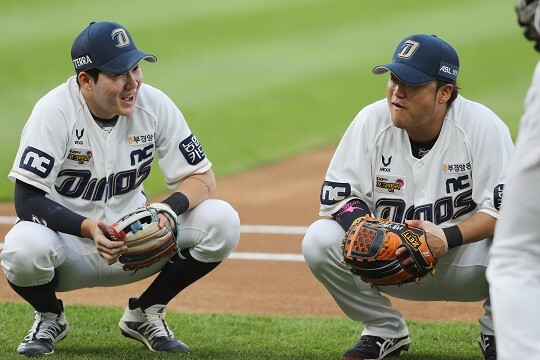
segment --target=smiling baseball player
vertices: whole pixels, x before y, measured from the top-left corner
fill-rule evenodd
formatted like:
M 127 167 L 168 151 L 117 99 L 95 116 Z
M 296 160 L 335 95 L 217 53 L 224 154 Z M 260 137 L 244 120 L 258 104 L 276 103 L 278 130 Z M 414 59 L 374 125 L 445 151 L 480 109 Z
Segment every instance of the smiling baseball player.
M 83 288 L 124 285 L 159 274 L 144 293 L 130 299 L 119 324 L 122 334 L 142 342 L 152 351 L 188 352 L 189 347 L 174 337 L 164 320 L 164 310 L 169 301 L 185 288 L 211 271 L 232 252 L 239 239 L 239 218 L 235 210 L 226 202 L 209 198 L 216 186 L 210 162 L 197 138 L 172 100 L 159 90 L 144 83 L 139 61 L 156 62 L 156 57 L 137 49 L 130 34 L 124 26 L 113 22 L 94 22 L 78 35 L 73 44 L 71 54 L 76 74 L 41 98 L 35 106 L 23 130 L 18 151 L 9 177 L 15 184 L 15 207 L 20 220 L 5 237 L 5 247 L 0 256 L 2 268 L 11 287 L 35 309 L 35 322 L 17 349 L 19 355 L 34 356 L 54 353 L 54 345 L 66 336 L 69 330 L 62 302 L 55 293 Z M 110 224 L 148 203 L 142 186 L 156 160 L 172 193 L 158 206 L 178 215 L 177 251 L 170 257 L 136 271 L 124 271 L 119 260 L 128 248 L 123 241 L 111 241 L 104 232 Z M 170 222 L 162 218 L 159 226 L 171 227 Z

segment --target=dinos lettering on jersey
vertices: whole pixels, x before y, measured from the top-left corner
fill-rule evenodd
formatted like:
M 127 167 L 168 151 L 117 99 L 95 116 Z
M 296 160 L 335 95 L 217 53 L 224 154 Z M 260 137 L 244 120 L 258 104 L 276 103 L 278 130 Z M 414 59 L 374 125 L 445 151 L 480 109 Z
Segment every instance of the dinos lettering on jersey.
M 346 183 L 341 183 L 329 181 L 324 181 L 324 182 L 321 188 L 320 199 L 321 204 L 328 205 L 332 205 L 348 197 L 351 193 L 351 188 L 350 184 Z
M 22 155 L 20 160 L 19 167 L 35 174 L 42 178 L 46 178 L 50 173 L 54 166 L 55 161 L 53 157 L 46 153 L 34 147 L 28 146 L 24 151 Z
M 179 143 L 179 149 L 184 157 L 190 165 L 195 165 L 199 163 L 204 160 L 206 156 L 201 144 L 195 136 L 192 134 Z
M 129 155 L 132 165 L 140 164 L 135 168 L 125 169 L 109 175 L 108 177 L 100 178 L 93 178 L 91 171 L 83 169 L 64 169 L 58 173 L 57 181 L 62 180 L 55 188 L 58 194 L 71 198 L 79 198 L 90 201 L 99 201 L 103 200 L 107 201 L 111 197 L 125 194 L 139 187 L 142 183 L 149 175 L 154 157 L 153 154 L 153 143 L 144 148 L 132 151 Z
M 399 198 L 381 198 L 376 201 L 375 206 L 375 213 L 377 217 L 386 218 L 396 222 L 401 223 L 406 219 L 416 219 L 428 221 L 438 224 L 458 218 L 475 210 L 477 205 L 472 198 L 472 189 L 468 189 L 453 196 L 446 196 L 438 199 L 434 202 L 416 206 L 408 206 L 404 200 Z

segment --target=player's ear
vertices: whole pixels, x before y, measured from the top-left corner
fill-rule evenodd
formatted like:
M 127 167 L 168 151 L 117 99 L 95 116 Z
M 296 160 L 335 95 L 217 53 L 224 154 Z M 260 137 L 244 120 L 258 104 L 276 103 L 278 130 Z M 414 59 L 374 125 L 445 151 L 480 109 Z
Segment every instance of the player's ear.
M 437 99 L 438 103 L 443 104 L 447 103 L 450 98 L 451 98 L 452 92 L 454 88 L 454 85 L 450 84 L 445 84 L 438 89 L 437 94 Z
M 83 71 L 77 74 L 77 76 L 78 82 L 81 88 L 90 91 L 92 90 L 93 82 L 92 78 L 85 72 Z

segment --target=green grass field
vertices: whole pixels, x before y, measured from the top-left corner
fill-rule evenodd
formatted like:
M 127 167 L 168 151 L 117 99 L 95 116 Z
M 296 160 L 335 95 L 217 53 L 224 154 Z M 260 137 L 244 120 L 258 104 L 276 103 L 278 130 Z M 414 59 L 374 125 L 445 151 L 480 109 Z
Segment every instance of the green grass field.
M 515 135 L 524 97 L 537 56 L 522 36 L 515 20 L 512 1 L 503 0 L 411 1 L 347 0 L 217 0 L 187 1 L 165 0 L 124 2 L 101 0 L 86 3 L 55 0 L 45 1 L 31 0 L 25 1 L 5 0 L 0 3 L 0 70 L 1 74 L 0 107 L 2 111 L 0 178 L 0 200 L 11 200 L 13 187 L 6 178 L 15 155 L 21 130 L 36 101 L 48 91 L 67 79 L 73 72 L 69 53 L 73 39 L 91 20 L 115 20 L 127 26 L 140 48 L 158 56 L 158 64 L 144 64 L 145 81 L 164 90 L 180 107 L 213 163 L 217 177 L 239 172 L 315 148 L 336 143 L 351 120 L 364 105 L 384 96 L 386 77 L 371 75 L 371 69 L 376 65 L 389 61 L 398 42 L 411 33 L 434 33 L 450 42 L 459 52 L 462 64 L 458 81 L 465 96 L 483 103 L 500 115 Z M 159 170 L 156 166 L 145 188 L 151 195 L 165 190 Z
M 56 345 L 54 359 L 112 359 L 119 360 L 152 359 L 227 360 L 235 359 L 266 360 L 309 360 L 339 359 L 342 353 L 356 342 L 359 331 L 358 325 L 348 319 L 253 316 L 227 314 L 184 314 L 169 312 L 166 316 L 168 324 L 178 337 L 190 346 L 191 354 L 175 354 L 151 353 L 142 344 L 121 336 L 117 324 L 122 314 L 123 309 L 67 305 L 66 315 L 72 329 L 67 338 Z M 409 352 L 405 352 L 398 358 L 405 360 L 473 360 L 482 358 L 476 341 L 479 331 L 479 324 L 430 323 L 408 322 L 412 343 Z M 3 326 L 0 336 L 0 359 L 20 359 L 15 350 L 32 321 L 32 312 L 28 305 L 4 303 L 0 315 L 0 320 Z
M 48 91 L 67 79 L 73 72 L 69 53 L 73 39 L 92 20 L 119 21 L 130 30 L 139 48 L 157 55 L 158 64 L 144 64 L 145 81 L 165 91 L 180 107 L 213 163 L 217 177 L 236 173 L 320 147 L 336 143 L 351 120 L 363 106 L 384 96 L 386 77 L 371 75 L 373 66 L 389 61 L 398 42 L 411 33 L 433 33 L 450 42 L 460 54 L 461 67 L 458 81 L 463 95 L 489 106 L 507 123 L 515 137 L 525 93 L 538 57 L 522 36 L 513 12 L 514 1 L 499 0 L 407 1 L 353 0 L 211 0 L 191 1 L 179 0 L 129 1 L 3 0 L 0 4 L 0 107 L 2 111 L 0 174 L 0 200 L 12 200 L 12 184 L 6 179 L 16 152 L 21 130 L 36 101 Z M 57 348 L 57 359 L 125 359 L 144 358 L 227 359 L 335 359 L 354 342 L 360 329 L 351 320 L 335 319 L 261 317 L 222 314 L 168 314 L 168 321 L 182 339 L 192 346 L 193 354 L 181 357 L 149 353 L 136 343 L 120 337 L 116 324 L 123 309 L 68 306 L 68 316 L 74 330 Z M 480 359 L 480 354 L 475 341 L 479 331 L 478 324 L 432 324 L 409 322 L 413 345 L 403 359 Z M 30 307 L 22 304 L 1 303 L 0 359 L 16 359 L 15 349 L 32 322 Z M 146 186 L 150 195 L 165 190 L 159 171 L 154 170 Z

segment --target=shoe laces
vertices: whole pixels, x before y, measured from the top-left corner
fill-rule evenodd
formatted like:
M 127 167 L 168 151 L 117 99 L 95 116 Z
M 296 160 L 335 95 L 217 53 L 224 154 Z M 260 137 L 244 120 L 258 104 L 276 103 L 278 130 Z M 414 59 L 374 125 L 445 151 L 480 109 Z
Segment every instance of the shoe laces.
M 484 355 L 486 356 L 488 355 L 492 356 L 496 355 L 496 350 L 495 337 L 493 336 L 486 335 L 482 335 L 484 344 L 485 344 Z
M 27 340 L 44 339 L 54 341 L 56 338 L 62 331 L 61 325 L 59 321 L 59 315 L 54 313 L 42 313 L 35 311 L 35 320 L 32 327 L 29 331 L 27 335 L 24 340 L 29 341 Z
M 164 306 L 152 306 L 144 311 L 146 321 L 138 328 L 143 331 L 146 338 L 150 341 L 154 340 L 153 339 L 161 337 L 174 338 L 174 334 L 168 327 L 164 319 Z

